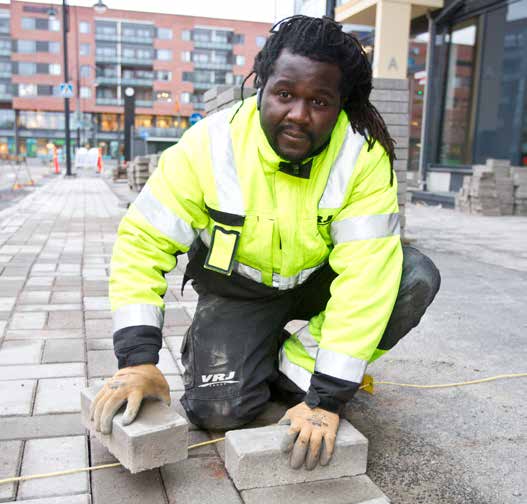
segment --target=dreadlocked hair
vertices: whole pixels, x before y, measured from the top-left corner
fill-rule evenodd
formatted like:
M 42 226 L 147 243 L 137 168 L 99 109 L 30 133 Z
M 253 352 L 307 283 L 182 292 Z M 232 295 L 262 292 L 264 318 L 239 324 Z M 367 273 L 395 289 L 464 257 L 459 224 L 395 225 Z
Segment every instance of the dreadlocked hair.
M 365 51 L 356 37 L 343 31 L 341 26 L 329 17 L 315 18 L 302 15 L 296 15 L 284 19 L 273 26 L 270 31 L 270 35 L 261 51 L 256 56 L 252 71 L 242 82 L 242 98 L 244 85 L 250 77 L 254 74 L 254 86 L 261 91 L 274 70 L 274 65 L 282 50 L 288 49 L 291 53 L 307 57 L 314 60 L 338 65 L 342 73 L 341 95 L 343 106 L 354 132 L 358 132 L 365 137 L 369 151 L 378 142 L 385 148 L 390 161 L 390 169 L 393 177 L 393 162 L 395 158 L 394 140 L 389 134 L 385 123 L 378 111 L 368 100 L 372 89 L 372 70 Z

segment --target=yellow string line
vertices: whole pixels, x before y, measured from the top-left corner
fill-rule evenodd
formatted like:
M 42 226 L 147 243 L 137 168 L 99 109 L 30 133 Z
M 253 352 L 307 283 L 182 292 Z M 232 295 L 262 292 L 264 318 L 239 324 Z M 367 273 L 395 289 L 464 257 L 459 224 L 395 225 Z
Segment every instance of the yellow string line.
M 388 385 L 411 388 L 423 389 L 446 388 L 463 386 L 489 382 L 497 380 L 523 377 L 527 377 L 527 373 L 517 373 L 513 374 L 506 374 L 498 375 L 481 379 L 455 383 L 441 384 L 424 385 L 400 383 L 388 381 L 376 381 L 372 380 L 372 383 L 363 385 L 358 389 L 363 389 L 377 385 Z M 43 474 L 26 476 L 14 477 L 0 480 L 0 485 L 5 484 L 22 481 L 74 474 L 77 473 L 119 467 L 120 463 L 102 465 Z M 188 447 L 189 450 L 223 441 L 225 437 L 215 439 L 195 444 Z
M 508 374 L 498 375 L 481 379 L 469 381 L 444 384 L 423 385 L 400 383 L 388 381 L 377 381 L 373 380 L 371 384 L 362 385 L 359 389 L 365 389 L 372 385 L 374 386 L 379 385 L 390 385 L 402 387 L 424 389 L 443 388 L 456 387 L 489 382 L 502 379 L 516 378 L 523 377 L 527 377 L 527 373 L 517 373 L 513 374 Z
M 15 477 L 0 480 L 0 485 L 4 484 L 35 479 L 39 479 L 74 474 L 82 472 L 95 471 L 97 470 L 113 468 L 123 465 L 119 463 L 112 463 L 84 468 L 61 471 L 43 474 L 25 476 Z M 188 447 L 189 450 L 216 443 L 217 443 L 226 439 L 224 437 L 195 444 Z

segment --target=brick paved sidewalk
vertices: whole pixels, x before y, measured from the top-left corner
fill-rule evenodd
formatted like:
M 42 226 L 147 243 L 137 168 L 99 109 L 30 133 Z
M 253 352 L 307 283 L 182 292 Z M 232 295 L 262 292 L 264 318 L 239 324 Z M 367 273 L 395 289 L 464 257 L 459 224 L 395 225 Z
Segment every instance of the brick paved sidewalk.
M 111 324 L 107 286 L 111 252 L 118 224 L 125 210 L 103 179 L 80 178 L 55 180 L 0 214 L 0 478 L 77 468 L 114 461 L 111 455 L 87 435 L 81 425 L 79 391 L 85 385 L 100 381 L 116 372 L 116 360 L 112 351 Z M 181 464 L 133 475 L 120 468 L 0 486 L 0 501 L 25 501 L 32 504 L 51 504 L 174 503 L 238 503 L 241 499 L 224 470 L 218 453 L 223 447 L 208 446 L 191 453 L 191 459 Z M 182 277 L 180 265 L 168 278 L 169 290 L 165 298 L 167 305 L 164 334 L 164 347 L 161 351 L 159 367 L 165 374 L 172 390 L 173 406 L 182 414 L 179 398 L 183 389 L 179 350 L 183 333 L 190 322 L 195 304 L 195 294 L 189 285 L 183 299 L 178 292 Z M 191 444 L 209 439 L 209 433 L 193 430 L 190 439 Z

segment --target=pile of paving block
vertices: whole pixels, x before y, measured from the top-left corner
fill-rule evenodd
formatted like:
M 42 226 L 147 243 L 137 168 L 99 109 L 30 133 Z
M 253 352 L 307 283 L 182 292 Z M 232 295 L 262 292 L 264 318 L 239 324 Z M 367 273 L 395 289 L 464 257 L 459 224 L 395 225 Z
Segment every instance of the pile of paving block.
M 512 167 L 509 160 L 488 159 L 485 165 L 473 165 L 473 175 L 464 179 L 462 188 L 456 196 L 456 209 L 465 213 L 494 216 L 527 215 L 527 168 L 521 167 Z
M 383 493 L 366 475 L 368 440 L 346 420 L 342 418 L 337 437 L 335 451 L 330 464 L 324 467 L 318 466 L 313 471 L 290 469 L 287 456 L 280 451 L 281 441 L 289 426 L 275 424 L 257 428 L 242 429 L 226 432 L 225 439 L 224 463 L 228 473 L 245 504 L 259 504 L 263 502 L 303 502 L 307 499 L 312 504 L 335 502 L 346 504 L 389 504 L 389 500 Z M 145 400 L 135 421 L 126 427 L 122 425 L 122 412 L 117 414 L 113 421 L 111 434 L 107 435 L 96 432 L 89 415 L 91 403 L 100 387 L 92 387 L 81 391 L 81 416 L 84 425 L 132 474 L 170 464 L 187 464 L 189 423 L 172 408 L 158 401 Z M 200 476 L 181 470 L 179 474 L 195 477 Z M 177 500 L 177 486 L 174 495 L 169 497 Z M 185 487 L 185 481 L 179 481 L 178 486 Z
M 153 155 L 141 156 L 136 156 L 133 161 L 129 164 L 128 173 L 128 184 L 131 190 L 138 192 L 144 187 L 149 177 L 153 172 L 157 166 L 160 155 L 158 154 L 151 154 Z

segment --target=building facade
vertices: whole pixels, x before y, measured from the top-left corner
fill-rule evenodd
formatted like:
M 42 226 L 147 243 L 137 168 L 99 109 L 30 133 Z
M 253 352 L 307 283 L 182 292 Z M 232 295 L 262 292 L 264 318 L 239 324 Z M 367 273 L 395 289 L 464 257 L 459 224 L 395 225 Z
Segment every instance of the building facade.
M 75 93 L 70 101 L 73 145 L 100 146 L 106 155 L 117 156 L 123 138 L 124 88 L 134 87 L 136 108 L 135 127 L 136 141 L 149 152 L 155 152 L 175 142 L 189 125 L 190 116 L 204 113 L 203 92 L 218 85 L 237 85 L 251 70 L 254 58 L 265 42 L 271 24 L 107 9 L 104 14 L 98 14 L 91 8 L 69 6 L 69 32 L 68 36 L 69 76 Z M 61 8 L 44 5 L 17 1 L 0 7 L 0 154 L 46 155 L 50 144 L 64 145 L 64 102 L 59 86 L 64 81 Z

